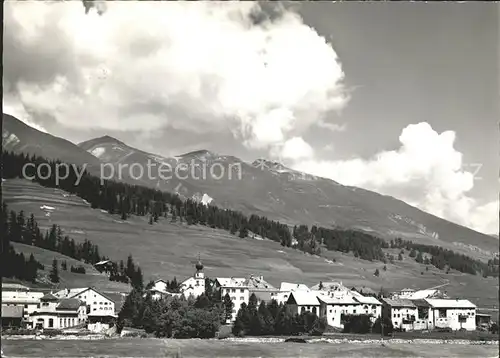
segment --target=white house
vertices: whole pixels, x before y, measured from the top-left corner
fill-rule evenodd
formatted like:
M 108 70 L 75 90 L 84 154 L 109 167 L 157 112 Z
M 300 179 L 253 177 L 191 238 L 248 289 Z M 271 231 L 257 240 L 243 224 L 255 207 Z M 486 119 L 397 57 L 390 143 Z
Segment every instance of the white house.
M 320 303 L 315 292 L 309 291 L 292 291 L 286 303 L 287 308 L 290 312 L 300 314 L 306 312 L 310 312 L 320 316 Z
M 290 283 L 286 282 L 282 282 L 280 286 L 280 289 L 275 293 L 273 298 L 279 303 L 285 304 L 287 301 L 291 292 L 301 291 L 304 292 L 309 292 L 311 291 L 306 285 L 302 284 Z
M 87 320 L 87 311 L 84 302 L 78 299 L 71 298 L 67 299 L 60 299 L 50 293 L 43 296 L 40 301 L 41 303 L 41 307 L 31 314 L 30 317 L 34 327 L 46 329 L 63 329 L 85 324 Z
M 115 310 L 115 302 L 102 293 L 98 292 L 95 288 L 91 287 L 83 288 L 65 289 L 58 292 L 54 295 L 59 298 L 76 298 L 82 300 L 87 306 L 87 310 L 88 314 L 93 316 L 110 317 L 116 317 Z
M 353 297 L 348 295 L 335 297 L 331 295 L 325 294 L 319 294 L 317 297 L 320 303 L 320 317 L 326 317 L 328 325 L 337 328 L 343 328 L 342 317 L 343 315 L 360 314 L 359 310 L 360 304 Z
M 249 297 L 253 294 L 257 297 L 258 305 L 263 301 L 269 304 L 273 300 L 278 301 L 278 295 L 281 291 L 279 290 L 265 280 L 263 276 L 252 275 L 245 281 L 245 285 L 249 288 Z
M 22 308 L 22 320 L 21 324 L 29 328 L 32 327 L 32 323 L 29 316 L 38 309 L 40 308 L 40 299 L 44 296 L 43 292 L 32 291 L 30 288 L 19 284 L 14 284 L 2 283 L 2 307 L 18 307 Z
M 471 331 L 476 329 L 476 317 L 475 317 L 477 306 L 468 300 L 462 299 L 425 299 L 430 305 L 430 320 L 432 321 L 432 325 L 436 328 L 443 328 L 448 327 L 454 330 L 458 330 L 463 329 Z
M 383 304 L 383 316 L 390 318 L 394 328 L 400 328 L 408 331 L 416 329 L 415 323 L 418 319 L 418 311 L 417 307 L 411 300 L 407 299 L 396 299 L 382 298 Z
M 373 322 L 382 315 L 382 304 L 379 300 L 372 296 L 365 296 L 360 293 L 356 291 L 350 291 L 346 295 L 353 297 L 359 304 L 359 309 L 358 313 L 361 314 L 371 315 L 371 321 Z
M 242 303 L 248 304 L 250 295 L 248 286 L 246 285 L 247 281 L 245 278 L 219 278 L 221 277 L 215 279 L 215 285 L 220 291 L 222 300 L 227 293 L 231 299 L 233 303 L 232 321 L 236 320 L 236 316 Z
M 184 295 L 181 293 L 174 293 L 170 292 L 168 288 L 168 284 L 165 280 L 159 279 L 154 282 L 154 284 L 149 290 L 151 294 L 152 300 L 156 300 L 170 296 L 175 297 L 179 297 Z

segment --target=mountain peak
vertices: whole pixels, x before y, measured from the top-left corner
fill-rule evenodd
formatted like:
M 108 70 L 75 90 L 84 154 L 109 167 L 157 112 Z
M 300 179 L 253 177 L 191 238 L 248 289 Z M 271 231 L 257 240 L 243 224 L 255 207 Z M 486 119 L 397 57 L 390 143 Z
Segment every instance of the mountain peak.
M 184 159 L 190 159 L 188 158 L 195 159 L 193 158 L 200 159 L 215 159 L 219 157 L 220 156 L 216 153 L 205 149 L 200 149 L 202 150 L 198 150 L 186 153 L 179 156 L 180 157 Z
M 111 143 L 121 144 L 123 145 L 125 144 L 121 141 L 113 137 L 108 135 L 103 135 L 105 136 L 98 137 L 82 142 L 77 145 L 81 146 L 90 143 L 92 143 L 94 145 L 98 144 Z

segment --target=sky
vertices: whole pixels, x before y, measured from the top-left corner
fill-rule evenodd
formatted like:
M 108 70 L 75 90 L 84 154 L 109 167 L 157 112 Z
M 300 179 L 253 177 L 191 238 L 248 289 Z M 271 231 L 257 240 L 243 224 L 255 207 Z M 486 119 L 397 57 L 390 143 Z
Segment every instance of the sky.
M 140 149 L 166 156 L 204 149 L 250 161 L 262 157 L 274 159 L 293 168 L 396 197 L 433 214 L 486 233 L 498 233 L 499 221 L 498 193 L 499 175 L 499 4 L 490 3 L 327 3 L 261 4 L 250 2 L 232 3 L 133 2 L 101 3 L 86 11 L 81 2 L 9 2 L 4 5 L 4 110 L 38 129 L 77 142 L 108 134 Z

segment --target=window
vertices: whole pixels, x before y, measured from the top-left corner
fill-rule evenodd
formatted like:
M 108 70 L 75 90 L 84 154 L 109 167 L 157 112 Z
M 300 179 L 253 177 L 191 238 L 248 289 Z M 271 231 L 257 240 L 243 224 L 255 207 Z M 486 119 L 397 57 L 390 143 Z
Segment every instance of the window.
M 232 313 L 236 313 L 236 310 L 234 309 L 233 308 Z
M 98 303 L 96 302 L 92 303 L 95 305 Z
M 234 296 L 231 297 L 232 300 L 236 300 L 236 297 Z
M 241 295 L 240 300 L 244 300 L 244 297 L 242 296 Z
M 24 308 L 26 308 L 27 310 L 28 306 L 27 303 L 26 305 L 25 303 Z
M 244 289 L 240 289 L 240 293 L 244 293 Z M 272 293 L 271 295 L 273 295 Z
M 353 314 L 356 314 L 356 309 L 354 309 L 353 312 Z
M 446 309 L 439 309 L 439 318 L 445 318 L 446 316 Z
M 96 308 L 93 308 L 93 311 L 96 311 Z
M 49 328 L 52 328 L 54 325 L 54 320 L 51 318 L 49 318 Z
M 235 293 L 236 291 L 236 289 L 232 289 L 232 291 L 230 292 Z

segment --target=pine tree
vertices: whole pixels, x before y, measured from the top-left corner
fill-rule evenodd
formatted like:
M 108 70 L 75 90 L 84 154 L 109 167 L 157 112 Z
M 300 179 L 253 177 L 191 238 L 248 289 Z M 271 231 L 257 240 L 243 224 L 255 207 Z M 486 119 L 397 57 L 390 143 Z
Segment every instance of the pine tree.
M 225 316 L 225 320 L 228 321 L 232 319 L 232 313 L 234 305 L 228 293 L 225 294 L 223 302 Z
M 59 278 L 58 267 L 58 263 L 57 259 L 54 259 L 52 263 L 52 268 L 49 277 L 52 283 L 59 283 L 60 279 Z

